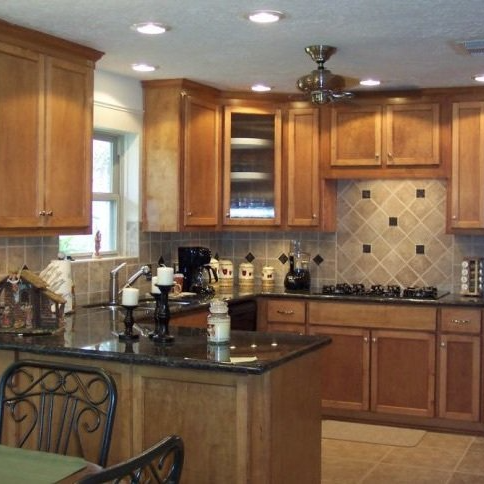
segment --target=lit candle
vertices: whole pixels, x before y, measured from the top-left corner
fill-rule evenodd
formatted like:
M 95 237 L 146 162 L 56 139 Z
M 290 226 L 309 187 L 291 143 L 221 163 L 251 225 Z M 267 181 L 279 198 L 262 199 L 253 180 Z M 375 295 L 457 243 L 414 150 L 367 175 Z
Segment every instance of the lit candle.
M 125 306 L 136 306 L 138 305 L 139 295 L 139 289 L 135 288 L 124 288 L 122 291 L 122 305 Z
M 154 294 L 160 294 L 161 292 L 157 286 L 156 287 L 157 281 L 157 276 L 153 276 L 152 278 L 151 285 L 151 293 Z
M 157 284 L 166 286 L 170 286 L 173 285 L 174 281 L 174 269 L 171 267 L 158 267 L 157 270 Z

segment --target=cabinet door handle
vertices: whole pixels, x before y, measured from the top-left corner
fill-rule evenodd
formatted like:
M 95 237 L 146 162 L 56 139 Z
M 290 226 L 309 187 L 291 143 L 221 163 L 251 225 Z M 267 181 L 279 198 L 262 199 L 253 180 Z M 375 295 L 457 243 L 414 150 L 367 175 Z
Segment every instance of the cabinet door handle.
M 375 343 L 377 342 L 377 338 L 376 337 L 372 337 L 372 342 Z
M 364 338 L 363 336 L 363 339 L 364 343 L 368 343 L 369 339 L 366 335 Z
M 312 215 L 313 220 L 314 219 L 318 218 L 317 217 L 317 216 L 314 212 Z
M 230 218 L 230 211 L 227 211 L 226 213 L 226 217 L 229 218 Z
M 292 310 L 277 310 L 278 315 L 279 314 L 288 315 L 293 315 L 294 313 L 294 311 Z
M 192 212 L 190 211 L 188 211 L 187 214 L 187 216 L 191 217 L 192 216 Z
M 440 344 L 441 349 L 442 348 L 445 348 L 446 346 L 446 344 L 443 340 Z
M 46 214 L 48 216 L 53 216 L 53 211 L 51 210 L 49 211 L 47 211 Z
M 44 216 L 46 215 L 46 211 L 44 210 L 43 210 L 39 212 L 39 216 Z
M 379 161 L 380 157 L 380 155 L 381 154 L 377 153 L 375 155 L 375 160 L 378 161 Z
M 454 324 L 469 324 L 471 321 L 467 319 L 453 319 L 451 322 Z
M 393 160 L 393 154 L 389 152 L 387 155 L 389 160 Z

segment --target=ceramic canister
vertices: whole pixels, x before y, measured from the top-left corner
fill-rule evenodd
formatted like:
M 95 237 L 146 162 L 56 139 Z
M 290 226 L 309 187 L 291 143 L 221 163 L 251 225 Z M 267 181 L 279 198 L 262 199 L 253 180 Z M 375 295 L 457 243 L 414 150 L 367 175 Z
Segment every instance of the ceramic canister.
M 244 262 L 239 265 L 239 271 L 238 275 L 239 277 L 239 281 L 253 281 L 254 279 L 254 268 L 253 264 L 248 262 Z
M 229 285 L 233 284 L 233 263 L 229 260 L 219 260 L 219 285 Z
M 262 269 L 262 282 L 274 282 L 274 267 L 270 266 L 264 266 Z

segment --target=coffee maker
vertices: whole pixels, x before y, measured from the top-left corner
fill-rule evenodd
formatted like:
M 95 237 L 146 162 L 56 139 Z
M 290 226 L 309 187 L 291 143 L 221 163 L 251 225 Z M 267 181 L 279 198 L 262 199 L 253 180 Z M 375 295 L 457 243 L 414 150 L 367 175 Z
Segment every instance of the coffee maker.
M 211 255 L 210 249 L 203 247 L 178 247 L 178 254 L 179 272 L 183 274 L 184 278 L 183 283 L 183 292 L 195 292 L 199 294 L 207 294 L 214 290 L 210 285 L 213 276 L 217 281 L 217 277 L 210 265 Z

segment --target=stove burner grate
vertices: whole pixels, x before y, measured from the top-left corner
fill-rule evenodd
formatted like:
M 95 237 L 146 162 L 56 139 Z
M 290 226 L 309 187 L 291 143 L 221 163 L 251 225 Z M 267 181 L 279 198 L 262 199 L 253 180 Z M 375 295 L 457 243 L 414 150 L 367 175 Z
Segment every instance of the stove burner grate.
M 384 285 L 378 284 L 372 285 L 367 289 L 364 284 L 358 283 L 354 284 L 342 283 L 338 283 L 334 285 L 323 285 L 321 293 L 324 295 L 361 296 L 386 297 L 390 298 L 413 299 L 437 299 L 445 294 L 440 294 L 436 287 L 431 286 L 423 287 L 410 287 L 402 288 L 397 285 Z

